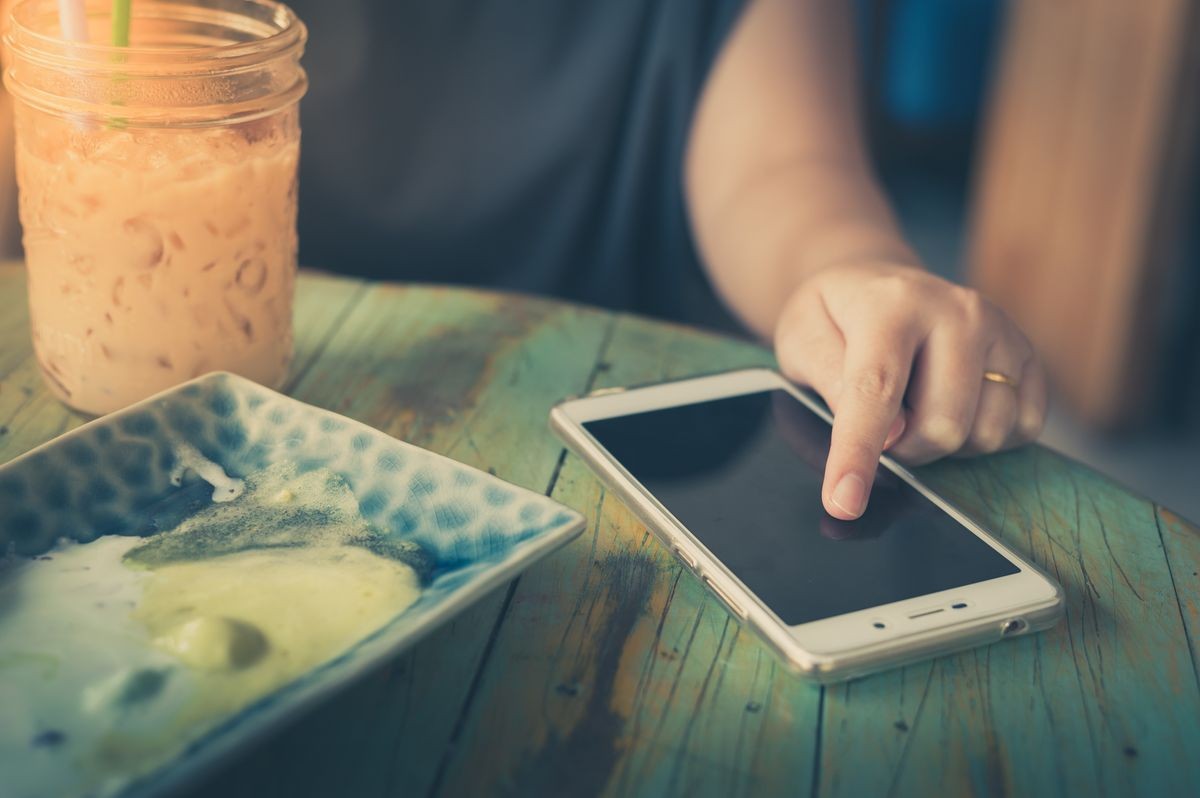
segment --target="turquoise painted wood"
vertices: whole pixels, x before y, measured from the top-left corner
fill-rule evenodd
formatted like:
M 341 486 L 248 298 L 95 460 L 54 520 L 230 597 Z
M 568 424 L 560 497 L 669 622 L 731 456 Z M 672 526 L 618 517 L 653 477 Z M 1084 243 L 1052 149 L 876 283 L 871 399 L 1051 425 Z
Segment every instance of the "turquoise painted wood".
M 545 415 L 554 400 L 594 388 L 644 382 L 772 361 L 761 348 L 676 326 L 531 298 L 443 288 L 378 285 L 307 273 L 299 282 L 296 363 L 289 393 L 552 495 L 589 515 L 587 534 L 477 605 L 451 624 L 212 775 L 193 795 L 396 795 L 1200 795 L 1200 529 L 1056 453 L 1039 448 L 925 469 L 922 475 L 969 513 L 1058 578 L 1068 593 L 1068 619 L 1055 630 L 821 690 L 796 680 L 673 560 L 627 509 L 549 435 Z M 0 269 L 0 462 L 84 421 L 48 397 L 31 356 L 22 271 L 16 263 Z

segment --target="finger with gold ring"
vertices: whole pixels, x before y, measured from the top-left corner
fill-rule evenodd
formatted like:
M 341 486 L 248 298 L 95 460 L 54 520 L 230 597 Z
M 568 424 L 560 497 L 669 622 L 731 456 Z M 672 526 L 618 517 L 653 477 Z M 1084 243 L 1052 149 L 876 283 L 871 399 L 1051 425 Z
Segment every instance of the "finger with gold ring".
M 991 382 L 1006 385 L 1014 389 L 1019 388 L 1019 381 L 1000 372 L 988 370 L 983 373 L 983 380 Z

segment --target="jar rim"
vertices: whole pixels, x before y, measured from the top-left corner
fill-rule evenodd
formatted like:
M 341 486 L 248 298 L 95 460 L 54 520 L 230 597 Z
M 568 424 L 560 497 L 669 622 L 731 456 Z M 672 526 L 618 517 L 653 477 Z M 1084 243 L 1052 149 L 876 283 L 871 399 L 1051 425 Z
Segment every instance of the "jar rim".
M 308 35 L 305 26 L 291 10 L 275 0 L 143 0 L 133 4 L 135 40 L 141 45 L 122 47 L 76 42 L 56 35 L 61 26 L 55 0 L 27 0 L 14 11 L 13 23 L 4 38 L 7 58 L 3 83 L 19 104 L 46 113 L 75 118 L 84 126 L 90 122 L 141 128 L 209 127 L 247 122 L 275 113 L 299 101 L 307 89 L 307 79 L 300 61 Z M 112 18 L 106 0 L 87 0 L 88 24 L 95 39 Z
M 220 13 L 228 18 L 245 17 L 252 11 L 266 12 L 260 26 L 271 29 L 269 33 L 246 40 L 194 46 L 115 45 L 73 41 L 41 31 L 35 27 L 34 20 L 57 19 L 57 5 L 54 0 L 23 0 L 12 9 L 10 27 L 4 38 L 4 46 L 11 52 L 47 66 L 82 68 L 86 71 L 118 71 L 127 74 L 154 70 L 154 66 L 177 65 L 182 63 L 219 61 L 222 69 L 235 68 L 244 62 L 261 62 L 265 55 L 279 55 L 305 44 L 308 34 L 303 23 L 289 7 L 275 0 L 224 0 L 225 8 L 209 8 L 192 0 L 156 0 L 131 4 L 133 20 L 162 18 L 161 10 L 197 8 Z M 109 14 L 89 9 L 87 17 L 109 18 Z

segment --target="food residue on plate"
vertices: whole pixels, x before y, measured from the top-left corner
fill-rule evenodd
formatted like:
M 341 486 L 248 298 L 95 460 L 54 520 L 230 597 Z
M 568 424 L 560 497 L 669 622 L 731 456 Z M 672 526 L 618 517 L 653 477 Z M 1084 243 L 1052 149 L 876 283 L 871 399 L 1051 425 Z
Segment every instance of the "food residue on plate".
M 86 544 L 65 543 L 37 559 L 14 558 L 0 567 L 0 701 L 6 720 L 0 727 L 0 793 L 16 796 L 38 794 L 110 794 L 165 762 L 218 722 L 334 657 L 389 622 L 417 599 L 430 568 L 429 556 L 413 542 L 391 540 L 361 517 L 356 499 L 342 478 L 323 468 L 300 474 L 294 464 L 282 463 L 248 476 L 232 490 L 230 478 L 213 483 L 215 501 L 169 530 L 148 538 L 106 536 Z

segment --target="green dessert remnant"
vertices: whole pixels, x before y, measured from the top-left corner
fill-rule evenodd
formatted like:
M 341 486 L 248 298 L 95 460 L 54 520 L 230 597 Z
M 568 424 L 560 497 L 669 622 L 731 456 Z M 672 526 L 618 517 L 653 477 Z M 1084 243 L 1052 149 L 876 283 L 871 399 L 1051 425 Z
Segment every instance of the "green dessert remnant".
M 229 501 L 215 502 L 169 531 L 153 536 L 125 553 L 123 563 L 149 574 L 133 615 L 149 633 L 153 646 L 194 670 L 205 699 L 191 710 L 207 716 L 217 707 L 233 710 L 283 684 L 368 635 L 414 602 L 430 569 L 430 558 L 413 542 L 392 540 L 362 517 L 356 498 L 344 480 L 326 468 L 300 473 L 294 463 L 283 462 L 246 477 L 240 495 Z
M 174 530 L 152 537 L 126 554 L 125 563 L 134 567 L 156 568 L 172 563 L 189 562 L 250 550 L 323 546 L 358 546 L 411 566 L 423 580 L 429 577 L 432 563 L 427 553 L 415 542 L 391 539 L 361 516 L 357 500 L 344 480 L 328 469 L 318 469 L 299 474 L 294 463 L 283 462 L 246 477 L 244 493 L 233 501 L 214 504 L 183 522 Z
M 294 683 L 388 625 L 416 601 L 430 575 L 432 560 L 417 544 L 393 538 L 365 520 L 347 483 L 326 468 L 300 473 L 294 464 L 276 465 L 241 479 L 231 478 L 197 452 L 184 452 L 183 466 L 214 486 L 213 502 L 167 531 L 145 538 L 106 535 L 86 544 L 64 543 L 42 557 L 0 564 L 0 793 L 18 795 L 108 796 L 121 792 L 138 777 L 158 768 L 230 717 Z
M 267 653 L 268 647 L 267 639 L 259 628 L 244 621 L 233 618 L 206 616 L 195 617 L 170 628 L 162 635 L 154 640 L 155 645 L 162 650 L 175 656 L 189 666 L 208 670 L 237 669 L 248 667 L 261 659 Z

